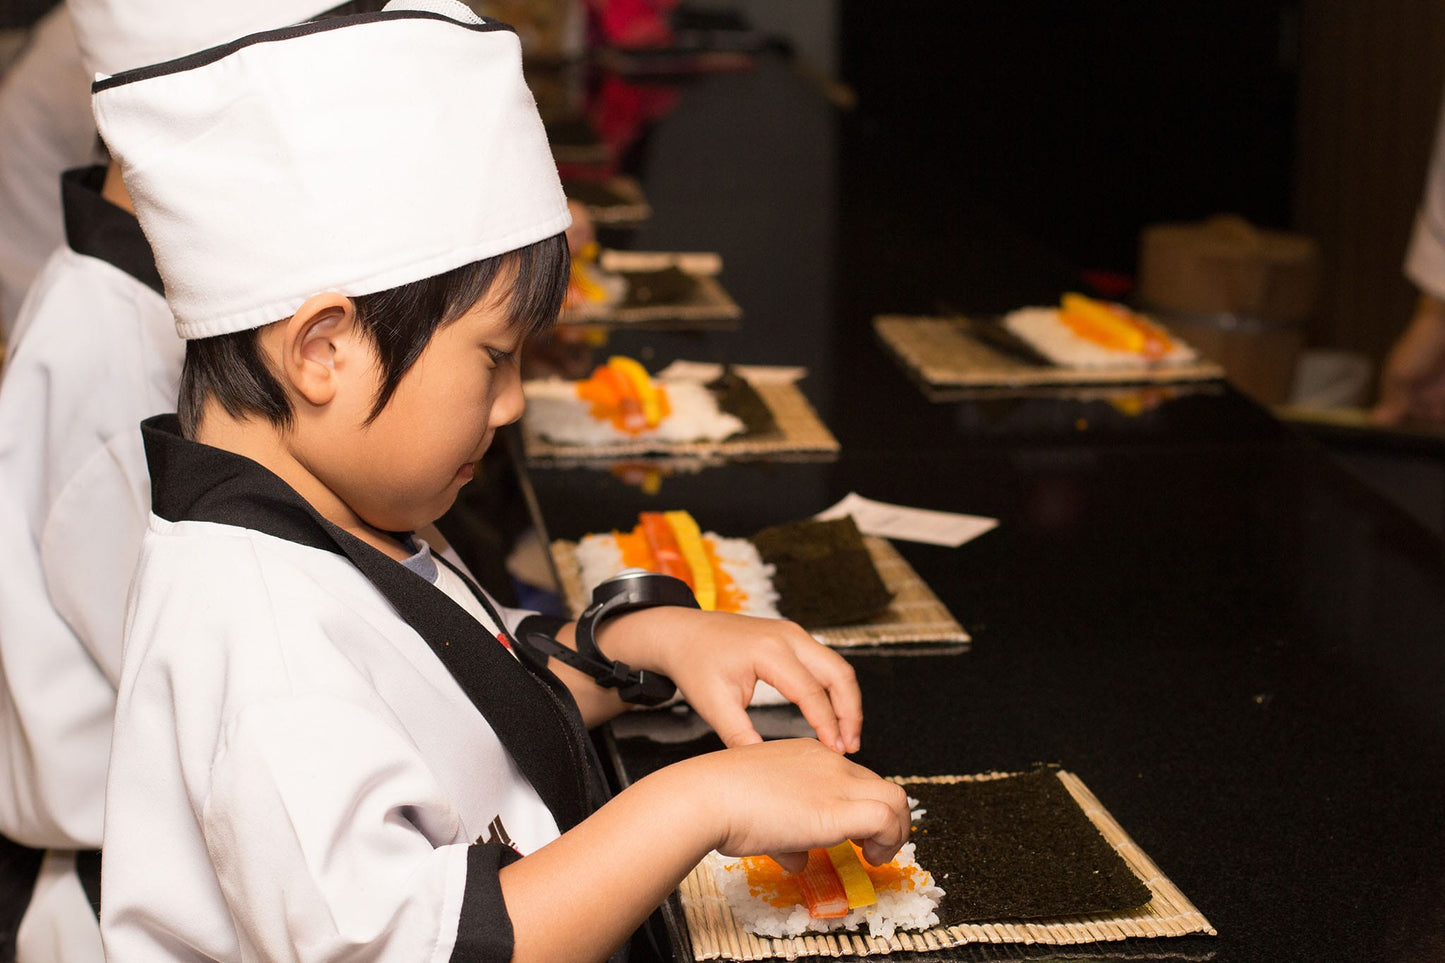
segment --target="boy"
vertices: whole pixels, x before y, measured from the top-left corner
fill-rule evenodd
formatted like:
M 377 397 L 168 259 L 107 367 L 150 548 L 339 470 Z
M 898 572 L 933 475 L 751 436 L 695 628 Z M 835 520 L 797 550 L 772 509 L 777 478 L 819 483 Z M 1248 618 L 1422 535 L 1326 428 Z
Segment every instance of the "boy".
M 569 645 L 578 628 L 500 608 L 408 534 L 446 511 L 499 427 L 522 414 L 517 351 L 527 335 L 553 322 L 566 286 L 565 201 L 521 67 L 516 35 L 448 0 L 267 34 L 95 84 L 96 123 L 123 168 L 188 350 L 178 418 L 151 419 L 145 432 L 154 503 L 132 594 L 107 796 L 103 927 L 109 959 L 606 959 L 708 850 L 775 853 L 796 868 L 801 850 L 854 837 L 872 861 L 884 861 L 907 839 L 908 813 L 903 791 L 842 758 L 859 744 L 860 697 L 848 664 L 794 626 L 666 605 L 628 610 L 596 627 L 601 652 L 555 668 L 528 642 L 542 629 Z M 731 748 L 660 770 L 605 803 L 582 728 L 620 712 L 655 672 L 667 675 Z M 743 710 L 759 679 L 796 701 L 821 739 L 762 744 Z
M 57 185 L 64 201 L 66 244 L 51 255 L 28 296 L 0 390 L 0 640 L 4 692 L 0 694 L 0 750 L 10 775 L 0 796 L 0 833 L 48 851 L 17 937 L 20 960 L 100 960 L 102 953 L 95 904 L 99 897 L 104 790 L 128 585 L 151 502 L 138 422 L 174 408 L 184 352 L 148 245 L 131 208 L 117 165 L 70 170 Z M 333 3 L 319 0 L 71 0 L 64 23 L 90 76 L 142 65 L 320 14 Z M 86 119 L 94 141 L 86 81 Z

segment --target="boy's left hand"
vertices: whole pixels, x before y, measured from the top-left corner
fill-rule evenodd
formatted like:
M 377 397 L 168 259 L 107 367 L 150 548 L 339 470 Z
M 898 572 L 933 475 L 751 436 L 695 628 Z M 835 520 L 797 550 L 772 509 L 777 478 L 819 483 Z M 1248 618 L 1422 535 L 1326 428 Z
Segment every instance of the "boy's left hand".
M 852 666 L 793 622 L 674 607 L 661 607 L 629 613 L 604 625 L 598 644 L 610 657 L 664 673 L 674 681 L 690 706 L 714 729 L 729 748 L 763 742 L 745 711 L 758 681 L 766 682 L 797 705 L 821 742 L 839 752 L 856 752 L 860 746 L 862 719 L 861 695 Z

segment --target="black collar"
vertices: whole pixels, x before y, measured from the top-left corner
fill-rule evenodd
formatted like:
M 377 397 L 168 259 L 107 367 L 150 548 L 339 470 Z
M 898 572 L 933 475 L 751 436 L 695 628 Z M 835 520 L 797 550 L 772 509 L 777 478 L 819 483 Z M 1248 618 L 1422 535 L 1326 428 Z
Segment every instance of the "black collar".
M 175 415 L 160 415 L 141 423 L 151 478 L 153 513 L 169 521 L 207 521 L 242 527 L 347 557 L 394 607 L 403 620 L 422 636 L 490 725 L 565 832 L 582 820 L 600 802 L 590 765 L 588 738 L 570 693 L 550 672 L 525 666 L 505 650 L 476 620 L 428 581 L 323 518 L 278 476 L 248 458 L 184 439 Z M 505 625 L 480 590 L 471 588 L 505 633 Z
M 152 250 L 135 216 L 100 196 L 107 170 L 104 165 L 68 170 L 60 178 L 67 244 L 77 253 L 96 258 L 112 265 L 164 296 L 163 283 L 156 267 Z

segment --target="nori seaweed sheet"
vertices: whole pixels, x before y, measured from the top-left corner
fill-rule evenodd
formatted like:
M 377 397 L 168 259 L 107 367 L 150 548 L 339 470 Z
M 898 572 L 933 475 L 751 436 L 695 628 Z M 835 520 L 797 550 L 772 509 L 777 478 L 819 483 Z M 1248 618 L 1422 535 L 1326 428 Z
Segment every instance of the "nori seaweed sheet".
M 620 306 L 624 308 L 648 307 L 659 304 L 678 304 L 690 302 L 697 298 L 698 286 L 696 278 L 673 265 L 656 271 L 619 271 L 628 281 L 627 293 Z
M 706 386 L 716 397 L 720 410 L 739 418 L 744 424 L 744 435 L 750 439 L 756 439 L 760 436 L 776 435 L 779 431 L 776 420 L 771 409 L 754 388 L 747 380 L 728 369 L 721 377 Z
M 1006 921 L 1126 911 L 1146 904 L 1152 895 L 1089 819 L 1052 770 L 1040 771 L 988 781 L 947 784 L 912 784 L 905 787 L 926 811 L 912 836 L 918 861 L 946 892 L 937 912 L 943 925 L 987 921 Z
M 773 583 L 780 597 L 778 607 L 782 615 L 808 629 L 860 623 L 885 610 L 892 598 L 881 580 L 851 516 L 833 520 L 793 522 L 764 529 L 750 538 L 765 563 L 775 566 Z
M 564 183 L 564 192 L 568 198 L 576 200 L 585 205 L 597 207 L 606 207 L 615 206 L 629 202 L 605 183 L 588 181 L 569 181 Z
M 574 117 L 546 124 L 546 137 L 552 146 L 576 146 L 598 143 L 598 136 L 591 124 L 584 119 Z

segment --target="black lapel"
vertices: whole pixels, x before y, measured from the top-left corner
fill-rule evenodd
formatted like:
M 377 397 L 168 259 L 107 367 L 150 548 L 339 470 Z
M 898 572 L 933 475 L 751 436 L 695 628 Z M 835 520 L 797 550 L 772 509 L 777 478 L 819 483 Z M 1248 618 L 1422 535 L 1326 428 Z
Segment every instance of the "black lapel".
M 533 673 L 503 648 L 475 619 L 433 585 L 394 560 L 325 520 L 280 478 L 248 458 L 182 439 L 174 414 L 150 418 L 141 425 L 152 482 L 153 512 L 168 521 L 207 521 L 243 527 L 347 557 L 429 645 L 497 735 L 565 832 L 589 814 L 593 803 L 585 729 L 566 689 L 549 672 Z
M 77 253 L 99 259 L 123 271 L 163 296 L 163 284 L 154 260 L 154 255 L 135 215 L 104 199 L 101 195 L 107 168 L 102 165 L 65 171 L 61 178 L 61 190 L 67 244 Z

